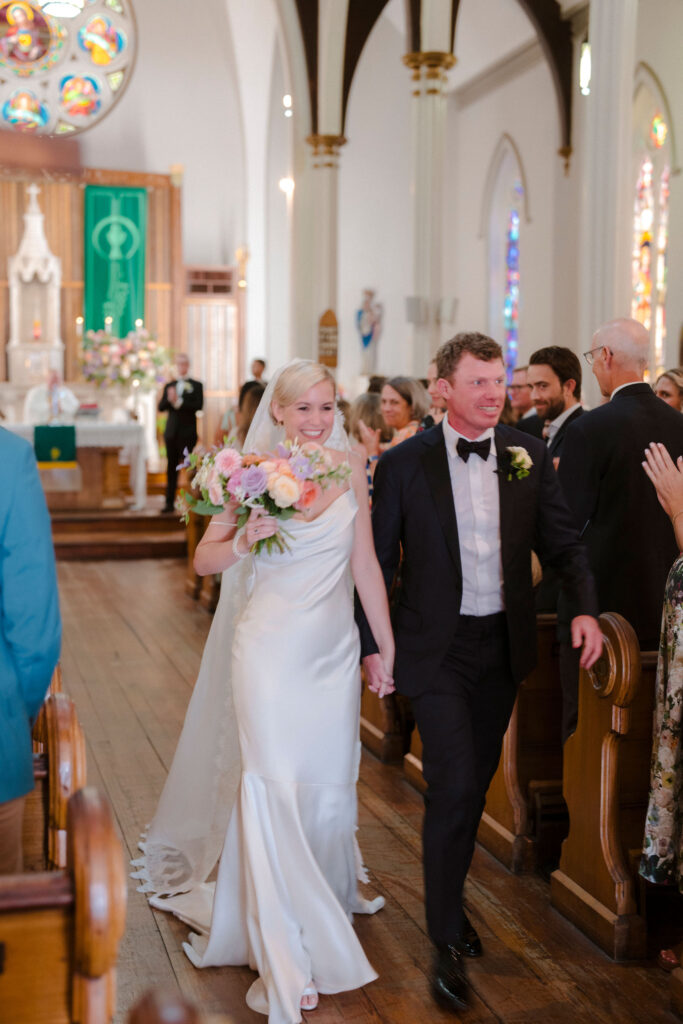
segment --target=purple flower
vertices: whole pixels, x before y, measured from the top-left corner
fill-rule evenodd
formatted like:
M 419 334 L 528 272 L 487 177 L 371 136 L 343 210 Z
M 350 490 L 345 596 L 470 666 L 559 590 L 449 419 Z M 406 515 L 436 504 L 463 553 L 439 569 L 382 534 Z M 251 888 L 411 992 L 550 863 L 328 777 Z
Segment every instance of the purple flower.
M 291 459 L 289 465 L 294 477 L 300 480 L 304 480 L 310 477 L 312 472 L 312 466 L 310 460 L 304 455 L 300 454 L 295 456 Z
M 289 447 L 282 443 L 278 443 L 276 449 L 276 453 L 282 458 L 289 458 L 291 451 Z
M 190 454 L 189 450 L 186 446 L 183 451 L 184 461 L 179 464 L 176 468 L 178 470 L 185 468 L 189 468 L 190 464 Z
M 254 465 L 245 470 L 242 474 L 240 483 L 247 497 L 257 497 L 264 493 L 267 487 L 267 475 L 263 469 L 258 465 Z

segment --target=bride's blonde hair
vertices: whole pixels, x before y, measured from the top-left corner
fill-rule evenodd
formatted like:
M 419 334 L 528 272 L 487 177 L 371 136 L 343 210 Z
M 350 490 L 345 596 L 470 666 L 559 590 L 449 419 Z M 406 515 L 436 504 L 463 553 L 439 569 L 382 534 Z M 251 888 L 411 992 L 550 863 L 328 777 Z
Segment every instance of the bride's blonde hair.
M 283 408 L 293 404 L 307 391 L 318 384 L 327 381 L 332 385 L 333 393 L 336 399 L 336 384 L 334 376 L 328 368 L 311 360 L 301 360 L 281 371 L 274 388 L 271 408 L 271 418 L 277 423 L 272 413 L 272 403 L 275 403 Z

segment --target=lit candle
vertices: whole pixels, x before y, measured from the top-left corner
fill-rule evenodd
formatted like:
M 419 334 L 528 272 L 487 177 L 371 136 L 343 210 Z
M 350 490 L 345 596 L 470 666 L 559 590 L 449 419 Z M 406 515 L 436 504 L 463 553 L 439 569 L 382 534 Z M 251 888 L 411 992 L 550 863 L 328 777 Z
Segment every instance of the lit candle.
M 83 331 L 83 327 L 84 319 L 81 315 L 76 318 L 76 334 L 78 338 L 82 337 Z
M 135 320 L 135 324 L 136 330 L 141 330 L 143 327 L 143 320 L 142 318 L 138 318 Z

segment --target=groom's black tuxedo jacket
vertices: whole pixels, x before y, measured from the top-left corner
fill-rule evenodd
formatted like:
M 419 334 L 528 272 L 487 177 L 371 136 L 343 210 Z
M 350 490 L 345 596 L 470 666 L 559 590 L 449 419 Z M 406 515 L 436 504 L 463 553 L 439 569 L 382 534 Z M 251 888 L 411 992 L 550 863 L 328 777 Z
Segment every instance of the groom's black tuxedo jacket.
M 683 453 L 683 415 L 658 398 L 647 383 L 634 383 L 619 390 L 609 402 L 587 413 L 572 423 L 566 432 L 558 472 L 563 489 L 587 548 L 591 566 L 596 579 L 600 611 L 620 612 L 632 625 L 644 650 L 658 648 L 665 582 L 670 568 L 678 553 L 673 529 L 658 501 L 655 489 L 642 469 L 645 448 L 652 442 L 663 442 L 674 460 Z
M 426 689 L 448 650 L 458 622 L 463 585 L 456 515 L 442 425 L 438 425 L 387 451 L 379 461 L 375 475 L 372 513 L 375 547 L 388 589 L 391 585 L 403 550 L 400 597 L 395 613 L 396 654 L 395 679 L 398 691 L 412 697 Z M 517 683 L 527 676 L 536 663 L 536 621 L 531 571 L 531 550 L 535 550 L 543 564 L 554 566 L 572 593 L 577 609 L 583 614 L 598 614 L 595 590 L 586 555 L 566 505 L 545 442 L 501 424 L 495 431 L 500 503 L 500 525 L 504 596 L 512 673 Z M 507 446 L 524 446 L 534 461 L 528 477 L 519 480 L 511 468 Z M 378 650 L 359 604 L 357 613 L 363 656 Z
M 172 380 L 164 387 L 162 396 L 158 404 L 159 411 L 169 412 L 163 436 L 168 440 L 175 440 L 180 444 L 186 444 L 191 449 L 197 442 L 197 428 L 196 415 L 203 407 L 203 386 L 201 382 L 188 377 L 185 382 L 187 388 L 183 391 L 181 407 L 177 409 L 168 401 L 168 391 L 170 387 L 177 387 L 179 380 Z

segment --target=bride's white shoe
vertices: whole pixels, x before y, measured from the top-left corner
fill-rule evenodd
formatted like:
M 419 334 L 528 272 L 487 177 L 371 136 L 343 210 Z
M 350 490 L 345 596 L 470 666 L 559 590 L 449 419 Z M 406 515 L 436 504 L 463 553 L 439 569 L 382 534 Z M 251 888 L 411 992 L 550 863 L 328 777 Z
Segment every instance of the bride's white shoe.
M 371 915 L 376 913 L 385 907 L 385 900 L 383 896 L 378 896 L 371 900 L 368 900 L 358 895 L 354 904 L 351 909 L 353 914 L 362 914 Z
M 315 987 L 312 984 L 305 987 L 302 993 L 300 1008 L 305 1011 L 310 1011 L 314 1010 L 318 1007 L 319 997 L 318 993 Z

